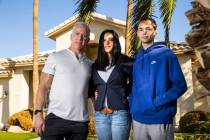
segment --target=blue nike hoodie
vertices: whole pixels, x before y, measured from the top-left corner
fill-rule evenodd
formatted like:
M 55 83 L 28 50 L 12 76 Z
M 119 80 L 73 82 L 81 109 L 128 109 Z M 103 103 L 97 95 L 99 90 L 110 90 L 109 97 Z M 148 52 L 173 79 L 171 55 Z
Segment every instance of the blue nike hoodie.
M 129 97 L 129 101 L 130 109 L 132 116 L 135 121 L 147 124 L 173 124 L 173 119 L 176 113 L 177 98 L 181 96 L 187 89 L 187 87 L 185 79 L 176 56 L 171 49 L 167 48 L 164 43 L 159 43 L 154 44 L 145 50 L 142 47 L 137 55 L 136 54 L 135 61 L 133 67 L 133 80 L 132 91 Z

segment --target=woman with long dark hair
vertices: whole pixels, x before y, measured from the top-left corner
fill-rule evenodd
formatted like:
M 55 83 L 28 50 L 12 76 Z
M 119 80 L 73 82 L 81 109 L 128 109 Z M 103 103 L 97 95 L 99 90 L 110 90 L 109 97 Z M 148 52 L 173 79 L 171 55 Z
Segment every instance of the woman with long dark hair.
M 102 32 L 100 36 L 99 43 L 99 47 L 97 59 L 93 65 L 92 75 L 90 85 L 90 93 L 95 96 L 95 91 L 97 91 L 95 98 L 95 112 L 94 117 L 96 132 L 99 140 L 128 140 L 129 136 L 130 128 L 130 116 L 128 103 L 127 98 L 131 88 L 131 77 L 133 59 L 125 55 L 121 54 L 121 48 L 118 35 L 114 30 L 107 29 Z

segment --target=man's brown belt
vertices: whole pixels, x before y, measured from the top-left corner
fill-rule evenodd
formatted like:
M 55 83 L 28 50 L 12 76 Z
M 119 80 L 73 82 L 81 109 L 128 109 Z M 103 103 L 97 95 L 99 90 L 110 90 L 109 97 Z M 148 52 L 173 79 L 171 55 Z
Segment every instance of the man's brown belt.
M 109 108 L 105 108 L 107 107 L 104 108 L 100 111 L 104 114 L 112 114 L 113 112 L 113 110 Z

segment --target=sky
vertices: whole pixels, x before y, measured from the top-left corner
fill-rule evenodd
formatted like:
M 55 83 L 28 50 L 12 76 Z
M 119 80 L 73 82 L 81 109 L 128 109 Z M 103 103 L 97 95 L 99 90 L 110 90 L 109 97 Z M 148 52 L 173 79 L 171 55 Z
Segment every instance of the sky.
M 0 0 L 0 58 L 8 58 L 15 57 L 23 55 L 32 54 L 33 48 L 33 0 Z M 63 22 L 75 14 L 76 6 L 75 4 L 77 0 L 39 0 L 39 14 L 38 21 L 39 19 L 38 28 L 38 39 L 39 51 L 43 51 L 53 49 L 55 49 L 55 41 L 48 38 L 44 35 L 45 32 Z M 190 27 L 187 19 L 184 13 L 192 8 L 190 1 L 192 0 L 177 0 L 176 7 L 172 18 L 170 36 L 171 41 L 181 42 L 185 42 L 185 34 L 190 31 Z M 126 20 L 127 10 L 127 0 L 100 0 L 97 7 L 96 12 L 110 17 L 122 20 Z M 157 21 L 158 27 L 158 34 L 156 37 L 157 40 L 164 40 L 164 32 L 162 24 L 159 15 L 158 8 L 154 13 L 157 18 L 154 19 Z M 158 3 L 156 3 L 156 7 L 158 7 Z

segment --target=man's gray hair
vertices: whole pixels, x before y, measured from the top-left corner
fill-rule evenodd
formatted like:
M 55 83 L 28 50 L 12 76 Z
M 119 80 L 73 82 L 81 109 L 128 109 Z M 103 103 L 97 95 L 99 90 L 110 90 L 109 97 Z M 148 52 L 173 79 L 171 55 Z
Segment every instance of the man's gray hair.
M 88 38 L 90 35 L 90 29 L 88 25 L 84 22 L 76 22 L 73 27 L 72 32 L 74 32 L 77 27 L 84 27 L 87 33 Z

